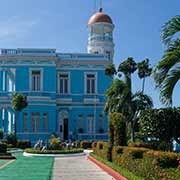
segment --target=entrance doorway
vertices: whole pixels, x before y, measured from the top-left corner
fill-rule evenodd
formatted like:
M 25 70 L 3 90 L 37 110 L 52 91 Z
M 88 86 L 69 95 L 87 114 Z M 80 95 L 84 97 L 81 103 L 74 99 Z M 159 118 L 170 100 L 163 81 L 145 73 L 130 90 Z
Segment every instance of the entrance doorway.
M 64 121 L 64 140 L 68 140 L 68 118 L 65 118 Z

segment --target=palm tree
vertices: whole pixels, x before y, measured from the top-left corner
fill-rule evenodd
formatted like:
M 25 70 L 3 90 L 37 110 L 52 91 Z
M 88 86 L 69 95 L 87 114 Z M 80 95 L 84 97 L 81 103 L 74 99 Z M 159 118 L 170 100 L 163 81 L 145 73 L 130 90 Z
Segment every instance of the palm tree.
M 150 97 L 146 95 L 142 94 L 142 92 L 138 92 L 134 94 L 132 93 L 131 84 L 132 83 L 131 76 L 136 70 L 137 69 L 137 65 L 133 58 L 128 58 L 128 59 L 124 61 L 120 64 L 118 69 L 118 73 L 123 73 L 124 77 L 123 81 L 119 79 L 118 78 L 114 79 L 112 84 L 110 88 L 106 91 L 107 100 L 104 111 L 105 111 L 105 113 L 119 112 L 123 114 L 126 119 L 127 124 L 130 123 L 131 125 L 131 138 L 133 142 L 135 140 L 134 131 L 138 116 L 139 116 L 141 110 L 144 110 L 152 107 L 152 101 Z
M 144 94 L 140 91 L 141 92 L 136 92 L 136 93 L 132 95 L 132 99 L 131 101 L 133 113 L 133 117 L 131 121 L 131 139 L 134 143 L 135 139 L 135 127 L 137 123 L 138 119 L 138 117 L 139 117 L 142 110 L 146 110 L 154 108 L 153 107 L 153 102 L 151 97 L 145 94 Z
M 163 29 L 162 39 L 164 43 L 164 44 L 168 45 L 172 40 L 172 39 L 176 33 L 180 32 L 180 15 L 178 15 L 176 16 L 164 24 Z
M 137 66 L 138 70 L 138 74 L 139 78 L 143 80 L 142 83 L 142 95 L 144 93 L 145 83 L 145 78 L 151 75 L 152 69 L 153 68 L 149 68 L 149 59 L 147 59 L 143 60 L 143 61 L 138 63 Z
M 165 24 L 163 28 L 163 32 L 162 39 L 165 44 L 167 48 L 164 55 L 156 67 L 154 71 L 154 78 L 156 85 L 156 86 L 160 88 L 160 99 L 163 104 L 168 105 L 172 105 L 172 97 L 174 88 L 180 78 L 180 39 L 176 38 L 178 39 L 173 40 L 172 38 L 179 32 L 180 32 L 180 16 L 176 16 L 166 23 Z
M 113 78 L 113 76 L 117 73 L 115 68 L 114 64 L 108 64 L 105 70 L 105 75 L 109 76 L 109 77 Z
M 12 108 L 16 113 L 15 123 L 14 132 L 16 134 L 17 127 L 15 126 L 17 126 L 17 122 L 19 118 L 19 112 L 23 110 L 23 109 L 27 107 L 28 103 L 27 102 L 27 97 L 22 94 L 16 93 L 14 93 L 11 100 L 12 106 Z
M 124 81 L 116 78 L 116 79 L 113 80 L 112 84 L 106 92 L 107 100 L 106 104 L 105 105 L 104 111 L 106 114 L 114 112 L 118 112 L 123 108 L 121 107 L 125 107 L 126 99 L 126 98 L 129 93 L 129 89 Z

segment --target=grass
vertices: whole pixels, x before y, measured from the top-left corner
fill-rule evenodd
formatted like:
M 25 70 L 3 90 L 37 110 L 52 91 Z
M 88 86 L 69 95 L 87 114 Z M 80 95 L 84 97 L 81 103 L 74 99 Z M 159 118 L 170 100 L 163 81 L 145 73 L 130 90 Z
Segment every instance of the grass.
M 5 160 L 1 159 L 3 160 L 0 159 L 0 166 L 1 166 L 7 162 L 10 160 Z
M 17 159 L 12 163 L 4 168 L 0 170 L 0 179 L 5 180 L 51 180 L 52 170 L 54 158 L 50 158 L 42 157 L 44 158 L 33 157 L 31 158 L 25 157 L 21 154 L 23 153 L 17 153 L 15 154 Z
M 127 170 L 123 169 L 120 167 L 114 164 L 113 163 L 106 160 L 100 157 L 93 153 L 90 153 L 90 155 L 99 161 L 103 163 L 111 168 L 122 175 L 123 176 L 127 178 L 129 180 L 143 180 L 143 178 L 137 176 Z

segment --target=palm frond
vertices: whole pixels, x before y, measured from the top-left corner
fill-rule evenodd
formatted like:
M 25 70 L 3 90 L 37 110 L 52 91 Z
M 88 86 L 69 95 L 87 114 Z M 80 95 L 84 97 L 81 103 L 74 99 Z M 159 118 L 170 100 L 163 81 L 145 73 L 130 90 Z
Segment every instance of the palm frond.
M 172 39 L 174 35 L 178 32 L 180 32 L 180 15 L 178 15 L 176 16 L 170 20 L 166 23 L 165 24 L 162 29 L 163 33 L 162 35 L 162 39 L 165 44 L 168 45 L 168 44 Z
M 151 97 L 146 94 L 144 94 L 141 92 L 136 92 L 136 93 L 132 95 L 132 106 L 135 113 L 137 111 L 150 109 L 153 107 L 153 102 Z
M 180 79 L 180 66 L 178 65 L 177 67 L 171 70 L 170 71 L 167 76 L 163 83 L 162 90 L 161 88 L 160 94 L 160 98 L 161 102 L 165 104 L 166 105 L 172 105 L 172 96 L 174 88 L 176 84 Z
M 175 49 L 172 51 L 166 53 L 161 60 L 154 70 L 153 73 L 153 75 L 156 85 L 161 88 L 162 84 L 166 77 L 170 69 L 176 64 L 180 62 L 180 47 L 179 49 Z

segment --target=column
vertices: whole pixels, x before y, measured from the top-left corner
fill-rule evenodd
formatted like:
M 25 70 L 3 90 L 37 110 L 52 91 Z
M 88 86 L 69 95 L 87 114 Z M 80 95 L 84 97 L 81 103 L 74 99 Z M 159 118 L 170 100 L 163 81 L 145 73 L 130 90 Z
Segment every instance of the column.
M 0 91 L 4 90 L 3 89 L 3 71 L 4 70 L 0 69 Z
M 0 129 L 4 128 L 2 127 L 3 125 L 2 120 L 3 122 L 2 117 L 2 108 L 0 108 Z
M 6 107 L 4 110 L 4 132 L 7 133 L 8 131 L 8 109 Z

